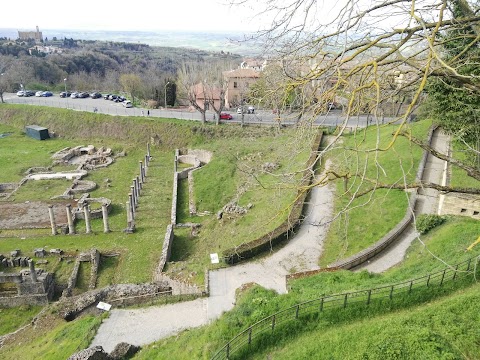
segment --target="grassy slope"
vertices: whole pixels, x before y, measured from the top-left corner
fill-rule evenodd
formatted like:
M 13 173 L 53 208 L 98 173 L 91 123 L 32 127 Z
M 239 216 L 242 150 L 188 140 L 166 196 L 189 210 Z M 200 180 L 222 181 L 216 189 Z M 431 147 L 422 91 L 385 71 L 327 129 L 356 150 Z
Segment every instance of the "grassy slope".
M 37 306 L 23 306 L 16 308 L 0 308 L 0 317 L 2 320 L 0 323 L 0 336 L 11 332 L 28 323 L 36 315 L 41 311 L 41 307 Z
M 398 127 L 391 125 L 378 127 L 372 127 L 367 130 L 346 137 L 340 148 L 334 148 L 329 155 L 333 162 L 332 168 L 340 174 L 348 174 L 352 175 L 346 186 L 343 179 L 336 180 L 335 214 L 341 213 L 332 223 L 324 245 L 324 250 L 319 264 L 323 267 L 335 261 L 352 255 L 376 242 L 389 231 L 404 217 L 408 204 L 408 195 L 399 190 L 380 189 L 355 199 L 353 195 L 373 188 L 375 184 L 391 184 L 409 182 L 414 180 L 422 154 L 421 149 L 413 145 L 403 137 L 395 138 L 394 133 Z M 431 123 L 424 121 L 411 124 L 411 130 L 418 138 L 425 138 Z
M 423 238 L 426 247 L 418 242 L 411 248 L 405 261 L 400 265 L 379 276 L 365 272 L 354 273 L 346 271 L 324 273 L 290 282 L 291 289 L 287 295 L 278 295 L 273 292 L 257 287 L 244 291 L 235 308 L 213 324 L 199 329 L 192 329 L 172 338 L 162 340 L 143 349 L 135 359 L 169 358 L 174 359 L 188 359 L 192 358 L 207 359 L 227 341 L 239 332 L 255 322 L 275 312 L 306 300 L 318 298 L 323 295 L 362 289 L 393 283 L 420 276 L 429 272 L 444 268 L 445 264 L 439 261 L 438 257 L 452 264 L 475 255 L 471 253 L 465 253 L 465 249 L 478 235 L 478 222 L 467 218 L 452 218 Z M 347 323 L 357 320 L 361 323 L 371 315 L 378 316 L 389 312 L 389 306 L 385 307 L 380 306 L 372 313 L 364 311 L 335 315 L 322 325 L 321 332 L 339 322 Z M 316 325 L 296 327 L 286 335 L 288 341 L 300 334 L 312 330 Z M 405 304 L 398 305 L 399 309 L 417 305 L 417 301 L 428 299 L 420 297 L 411 299 Z M 452 289 L 444 287 L 446 294 L 452 293 Z
M 428 304 L 389 314 L 329 328 L 321 327 L 317 329 L 312 328 L 298 337 L 290 338 L 290 341 L 278 344 L 272 349 L 256 354 L 252 359 L 361 359 L 376 359 L 380 360 L 407 359 L 478 359 L 480 352 L 480 344 L 478 340 L 480 333 L 478 326 L 480 319 L 478 304 L 480 300 L 480 289 L 477 284 L 470 288 L 443 299 Z

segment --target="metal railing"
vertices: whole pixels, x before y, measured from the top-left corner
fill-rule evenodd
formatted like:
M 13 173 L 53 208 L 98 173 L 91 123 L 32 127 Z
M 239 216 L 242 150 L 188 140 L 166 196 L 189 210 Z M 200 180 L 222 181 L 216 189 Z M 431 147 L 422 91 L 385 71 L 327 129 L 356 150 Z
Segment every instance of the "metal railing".
M 353 304 L 359 304 L 370 305 L 374 300 L 385 299 L 391 299 L 401 294 L 408 294 L 418 288 L 430 288 L 443 285 L 445 282 L 454 281 L 463 275 L 474 274 L 477 272 L 477 263 L 480 257 L 474 257 L 453 266 L 448 267 L 440 271 L 433 273 L 411 280 L 394 284 L 353 292 L 331 295 L 300 303 L 280 311 L 257 322 L 252 325 L 238 334 L 228 342 L 211 358 L 212 360 L 229 359 L 231 355 L 251 345 L 255 338 L 268 333 L 273 333 L 278 326 L 289 321 L 297 319 L 302 316 L 318 313 L 319 314 L 329 309 L 344 309 Z

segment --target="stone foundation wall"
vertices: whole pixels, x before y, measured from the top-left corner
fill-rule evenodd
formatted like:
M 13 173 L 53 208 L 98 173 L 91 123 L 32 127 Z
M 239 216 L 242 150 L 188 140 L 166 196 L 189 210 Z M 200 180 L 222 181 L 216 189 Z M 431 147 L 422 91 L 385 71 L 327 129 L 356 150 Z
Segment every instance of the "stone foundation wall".
M 441 211 L 441 215 L 455 215 L 468 216 L 478 220 L 480 220 L 480 195 L 462 194 L 456 194 L 450 193 L 445 195 L 443 205 Z

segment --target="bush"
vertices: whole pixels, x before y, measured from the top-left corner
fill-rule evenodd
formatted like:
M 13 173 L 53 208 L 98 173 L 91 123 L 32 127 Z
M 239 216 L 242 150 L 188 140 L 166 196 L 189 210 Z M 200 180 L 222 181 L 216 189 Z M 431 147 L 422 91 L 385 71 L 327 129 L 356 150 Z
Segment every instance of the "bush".
M 440 225 L 445 222 L 446 218 L 438 215 L 430 214 L 425 214 L 417 217 L 416 224 L 417 229 L 419 233 L 423 235 L 427 233 L 432 229 Z

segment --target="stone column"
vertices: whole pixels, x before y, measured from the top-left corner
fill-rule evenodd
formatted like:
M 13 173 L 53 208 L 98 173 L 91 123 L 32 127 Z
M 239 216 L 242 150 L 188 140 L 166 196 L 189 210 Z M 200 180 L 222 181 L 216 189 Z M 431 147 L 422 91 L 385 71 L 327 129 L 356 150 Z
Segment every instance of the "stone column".
M 145 181 L 144 173 L 143 162 L 141 161 L 139 161 L 140 174 L 140 178 L 142 185 Z
M 72 216 L 71 208 L 71 204 L 67 204 L 66 207 L 67 218 L 69 231 L 69 234 L 75 234 L 75 229 Z
M 136 179 L 138 190 L 138 191 L 139 197 L 142 189 L 142 182 L 140 176 L 137 176 Z
M 131 216 L 131 220 L 133 220 L 135 215 L 135 206 L 133 197 L 133 193 L 132 192 L 128 194 L 129 198 L 130 210 Z
M 51 225 L 52 235 L 56 235 L 56 227 L 55 220 L 54 216 L 53 205 L 49 205 L 48 208 Z
M 36 271 L 34 265 L 34 263 L 32 259 L 29 259 L 28 262 L 30 274 L 30 279 L 31 277 L 32 282 L 37 282 L 37 276 Z
M 108 213 L 107 204 L 103 203 L 102 206 L 102 213 L 104 228 L 104 233 L 106 233 L 110 232 L 108 220 Z
M 90 214 L 90 212 L 89 208 L 88 203 L 85 202 L 83 207 L 85 219 L 86 233 L 89 234 L 91 233 Z
M 136 186 L 135 184 L 130 187 L 131 189 L 131 191 L 133 199 L 133 206 L 136 210 L 137 204 L 137 197 L 136 192 L 137 194 Z

